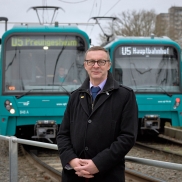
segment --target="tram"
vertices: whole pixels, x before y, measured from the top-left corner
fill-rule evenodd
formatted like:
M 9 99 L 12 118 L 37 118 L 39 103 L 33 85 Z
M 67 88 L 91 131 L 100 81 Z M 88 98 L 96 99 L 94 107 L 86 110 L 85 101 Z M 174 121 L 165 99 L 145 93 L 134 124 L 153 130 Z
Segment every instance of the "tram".
M 153 35 L 150 37 L 117 37 L 116 39 L 105 45 L 105 48 L 109 50 L 112 62 L 112 72 L 114 77 L 119 83 L 129 87 L 133 89 L 136 95 L 138 105 L 139 113 L 139 133 L 142 134 L 146 133 L 149 134 L 158 134 L 164 132 L 164 127 L 167 123 L 174 127 L 178 126 L 182 126 L 182 103 L 181 105 L 182 97 L 182 62 L 181 49 L 179 45 L 168 37 L 154 37 Z
M 69 94 L 80 86 L 86 77 L 86 73 L 83 66 L 85 51 L 90 47 L 90 40 L 87 34 L 83 31 L 74 26 L 61 26 L 57 23 L 54 25 L 17 25 L 3 34 L 1 41 L 0 70 L 0 135 L 11 136 L 16 135 L 18 138 L 47 140 L 52 143 L 54 142 L 58 126 L 61 122 L 69 98 Z M 58 77 L 61 67 L 63 72 L 64 70 L 65 78 L 61 80 Z

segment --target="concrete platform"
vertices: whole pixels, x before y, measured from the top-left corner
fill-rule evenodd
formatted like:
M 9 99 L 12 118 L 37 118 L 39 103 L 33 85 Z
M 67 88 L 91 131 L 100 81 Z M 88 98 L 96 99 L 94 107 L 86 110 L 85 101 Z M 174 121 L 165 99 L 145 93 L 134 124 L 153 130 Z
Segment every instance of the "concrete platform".
M 180 129 L 179 129 L 172 127 L 164 126 L 164 135 L 167 136 L 168 136 L 177 140 L 178 140 L 182 141 L 182 130 Z

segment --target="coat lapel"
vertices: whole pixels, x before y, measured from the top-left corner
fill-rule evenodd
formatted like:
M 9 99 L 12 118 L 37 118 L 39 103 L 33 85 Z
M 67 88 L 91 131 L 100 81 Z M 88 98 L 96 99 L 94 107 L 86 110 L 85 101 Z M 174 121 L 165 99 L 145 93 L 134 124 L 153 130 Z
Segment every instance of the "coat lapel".
M 96 99 L 96 102 L 94 106 L 92 114 L 93 112 L 94 114 L 94 111 L 98 109 L 102 104 L 104 104 L 105 101 L 111 96 L 112 92 L 108 93 L 107 91 L 108 94 L 104 93 L 101 93 L 99 96 L 98 102 Z
M 89 99 L 86 97 L 90 97 L 86 94 L 88 93 L 80 93 L 79 95 L 80 99 L 79 97 L 81 105 L 86 114 L 89 116 L 89 112 L 87 99 Z
M 108 77 L 105 85 L 103 89 L 103 93 L 101 93 L 100 92 L 99 97 L 98 102 L 96 97 L 96 102 L 95 104 L 91 115 L 93 114 L 95 110 L 99 108 L 111 95 L 112 94 L 112 91 L 111 90 L 119 88 L 119 86 L 117 82 L 113 80 L 113 78 L 110 72 L 108 72 Z M 80 93 L 79 95 L 80 95 L 79 97 L 81 105 L 86 114 L 89 116 L 90 114 L 89 115 L 88 100 L 86 99 L 92 99 L 87 97 L 91 97 L 89 95 L 89 83 L 90 81 L 88 76 L 82 85 L 79 89 Z M 111 91 L 111 92 L 109 92 L 107 91 Z

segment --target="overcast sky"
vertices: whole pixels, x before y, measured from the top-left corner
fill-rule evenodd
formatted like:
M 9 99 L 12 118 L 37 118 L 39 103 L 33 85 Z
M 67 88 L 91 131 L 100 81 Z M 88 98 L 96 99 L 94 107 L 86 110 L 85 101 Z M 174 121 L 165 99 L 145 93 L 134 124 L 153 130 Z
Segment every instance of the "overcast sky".
M 7 17 L 10 22 L 31 22 L 40 23 L 34 10 L 27 11 L 30 7 L 47 5 L 48 6 L 57 6 L 62 8 L 63 10 L 60 9 L 55 16 L 54 21 L 58 21 L 60 23 L 93 23 L 96 21 L 92 20 L 88 21 L 91 17 L 98 16 L 112 16 L 117 15 L 123 11 L 130 10 L 143 10 L 141 9 L 149 10 L 154 9 L 157 14 L 162 13 L 167 13 L 169 8 L 172 6 L 178 6 L 182 7 L 182 0 L 0 0 L 0 17 Z M 100 43 L 96 40 L 98 39 L 98 34 L 102 33 L 98 25 L 80 25 L 79 28 L 87 32 L 87 33 L 92 40 L 93 45 L 97 45 Z M 45 13 L 40 12 L 40 18 L 44 17 L 44 21 L 50 22 L 52 17 L 53 12 L 50 11 Z M 0 37 L 4 32 L 5 28 L 1 21 L 0 24 Z M 8 26 L 8 30 L 14 25 L 9 23 Z M 108 22 L 106 21 L 101 21 L 102 25 Z

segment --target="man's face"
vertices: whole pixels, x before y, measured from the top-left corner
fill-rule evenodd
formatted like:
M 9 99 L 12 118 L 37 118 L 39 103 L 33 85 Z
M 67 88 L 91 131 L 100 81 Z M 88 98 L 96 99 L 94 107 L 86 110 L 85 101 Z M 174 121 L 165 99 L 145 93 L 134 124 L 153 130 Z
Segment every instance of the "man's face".
M 87 65 L 87 62 L 84 62 L 84 66 L 86 70 L 87 71 L 91 81 L 100 81 L 100 83 L 106 79 L 107 78 L 108 70 L 109 70 L 111 66 L 110 62 L 107 61 L 105 65 L 104 66 L 100 66 L 96 63 L 92 66 Z M 89 51 L 86 56 L 86 60 L 92 60 L 96 61 L 101 60 L 108 60 L 108 58 L 107 53 L 101 50 L 96 50 L 98 51 Z

